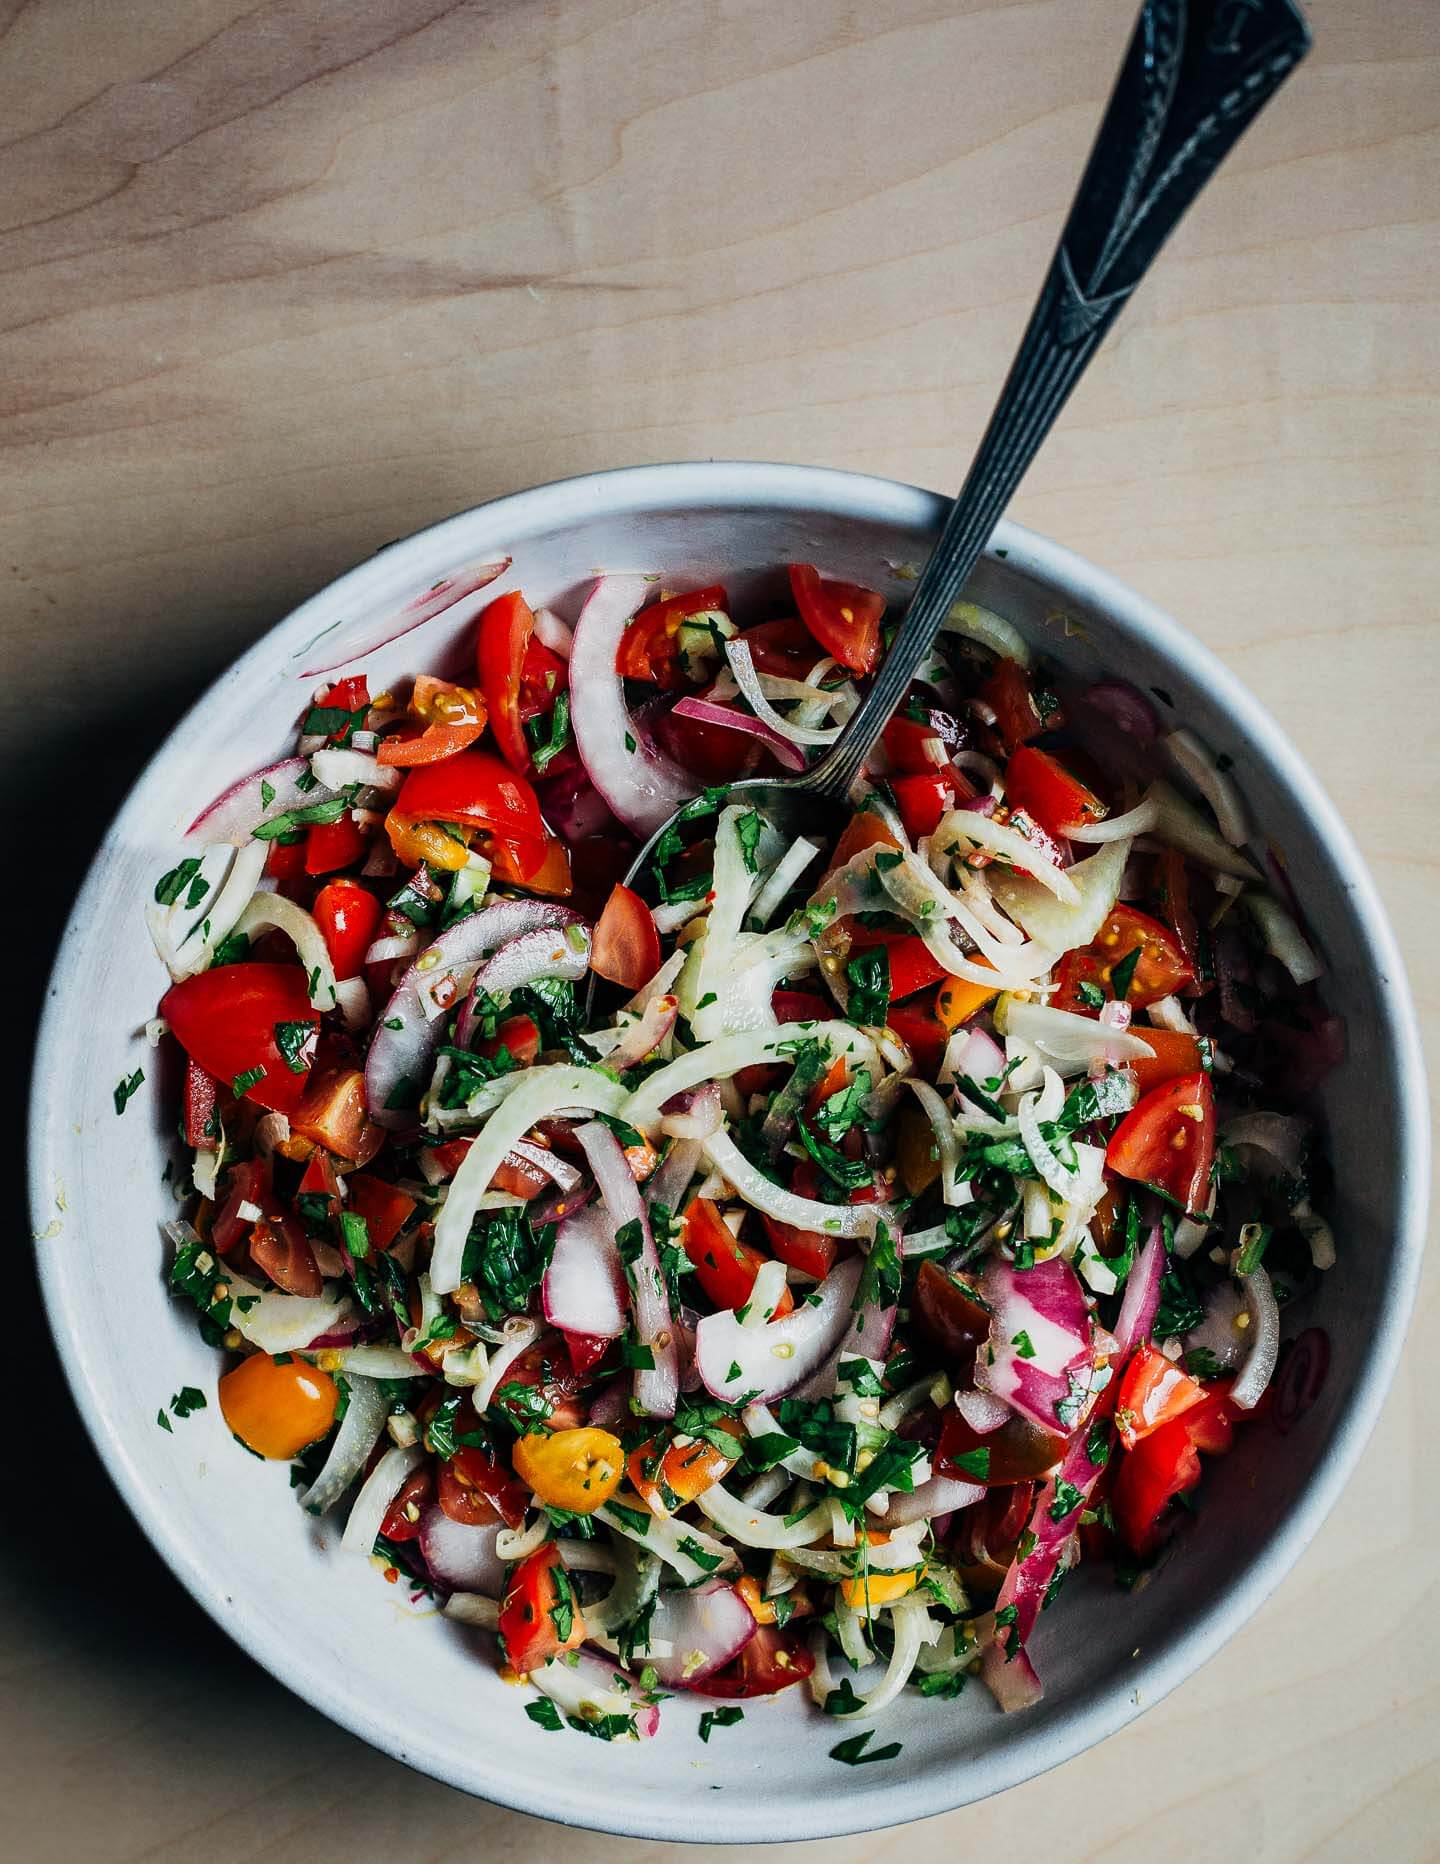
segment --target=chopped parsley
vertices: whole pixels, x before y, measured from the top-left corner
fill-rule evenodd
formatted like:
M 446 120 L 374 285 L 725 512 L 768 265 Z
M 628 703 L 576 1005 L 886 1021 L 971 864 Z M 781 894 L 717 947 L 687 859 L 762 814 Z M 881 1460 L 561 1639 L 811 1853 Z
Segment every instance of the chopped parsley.
M 143 1068 L 136 1070 L 132 1075 L 119 1081 L 113 1092 L 113 1101 L 117 1115 L 123 1114 L 129 1101 L 146 1079 Z
M 563 1722 L 555 1703 L 546 1696 L 526 1704 L 524 1712 L 530 1720 L 545 1730 L 553 1732 L 563 1732 Z
M 892 1742 L 867 1752 L 868 1745 L 873 1738 L 875 1730 L 868 1729 L 839 1743 L 829 1751 L 830 1758 L 852 1766 L 895 1759 L 902 1751 L 902 1743 Z
M 266 1075 L 266 1069 L 262 1064 L 236 1075 L 232 1082 L 232 1091 L 236 1099 L 243 1099 Z
M 708 1744 L 712 1728 L 735 1725 L 744 1719 L 744 1712 L 737 1704 L 730 1704 L 717 1709 L 704 1711 L 700 1718 L 698 1730 L 700 1740 Z
M 848 992 L 845 1015 L 848 1021 L 857 1025 L 883 1027 L 888 1014 L 891 988 L 888 950 L 882 944 L 852 955 L 846 965 Z

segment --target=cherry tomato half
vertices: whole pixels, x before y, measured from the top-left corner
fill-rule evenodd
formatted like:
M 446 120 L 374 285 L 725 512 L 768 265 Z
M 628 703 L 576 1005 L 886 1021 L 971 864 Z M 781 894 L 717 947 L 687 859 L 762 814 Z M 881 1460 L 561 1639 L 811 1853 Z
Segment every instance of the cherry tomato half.
M 1175 992 L 1194 978 L 1175 935 L 1159 921 L 1127 905 L 1117 905 L 1106 919 L 1094 943 L 1082 950 L 1068 953 L 1059 966 L 1056 991 L 1051 1001 L 1053 1007 L 1097 1014 L 1101 1005 L 1094 998 L 1113 999 L 1116 993 L 1113 974 L 1118 966 L 1130 971 L 1123 999 L 1139 1009 Z M 1130 970 L 1127 962 L 1132 951 L 1139 954 Z
M 679 656 L 678 636 L 687 618 L 713 611 L 726 612 L 729 606 L 724 588 L 715 584 L 689 593 L 676 595 L 642 609 L 626 628 L 617 653 L 617 670 L 625 677 L 669 689 L 686 684 L 686 675 Z
M 1204 1206 L 1216 1142 L 1216 1123 L 1214 1101 L 1209 1075 L 1201 1073 L 1178 1078 L 1146 1094 L 1115 1130 L 1107 1148 L 1106 1161 L 1112 1171 L 1162 1192 L 1187 1212 L 1199 1214 Z
M 702 1694 L 729 1699 L 742 1699 L 770 1695 L 809 1677 L 814 1668 L 814 1660 L 800 1631 L 760 1625 L 736 1658 L 722 1669 L 693 1686 Z
M 1136 1349 L 1125 1368 L 1116 1401 L 1116 1421 L 1122 1444 L 1129 1449 L 1160 1426 L 1166 1425 L 1205 1401 L 1207 1389 L 1147 1342 Z
M 218 1389 L 220 1409 L 230 1431 L 258 1455 L 272 1459 L 289 1459 L 330 1431 L 338 1401 L 338 1389 L 328 1374 L 294 1357 L 282 1362 L 260 1352 L 246 1359 L 220 1379 Z

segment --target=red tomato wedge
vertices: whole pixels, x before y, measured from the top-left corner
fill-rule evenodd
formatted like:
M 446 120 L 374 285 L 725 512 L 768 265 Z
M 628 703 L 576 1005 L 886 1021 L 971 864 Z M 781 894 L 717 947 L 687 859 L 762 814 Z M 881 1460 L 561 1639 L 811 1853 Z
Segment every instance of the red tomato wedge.
M 787 1023 L 825 1020 L 831 1017 L 833 1010 L 827 999 L 810 992 L 777 990 L 772 997 L 772 1008 L 778 1022 Z
M 1122 1442 L 1128 1450 L 1159 1427 L 1168 1424 L 1205 1401 L 1207 1390 L 1156 1348 L 1146 1343 L 1137 1348 L 1126 1367 L 1116 1400 L 1116 1422 Z
M 347 1208 L 353 1214 L 361 1216 L 366 1222 L 371 1249 L 378 1252 L 388 1249 L 415 1210 L 417 1201 L 383 1179 L 364 1173 L 352 1173 L 347 1179 Z
M 927 996 L 917 998 L 914 1002 L 891 1006 L 886 1018 L 886 1025 L 907 1044 L 913 1056 L 916 1071 L 924 1078 L 933 1078 L 940 1065 L 950 1034 L 948 1027 L 937 1015 L 934 1000 Z
M 1187 1212 L 1199 1214 L 1205 1202 L 1216 1143 L 1216 1119 L 1210 1076 L 1199 1073 L 1176 1079 L 1146 1094 L 1115 1130 L 1107 1148 L 1106 1163 L 1112 1171 L 1160 1191 Z
M 1203 1053 L 1200 1039 L 1184 1033 L 1164 1029 L 1132 1025 L 1132 1032 L 1150 1045 L 1154 1052 L 1153 1057 L 1142 1057 L 1130 1063 L 1142 1096 L 1177 1076 L 1194 1074 L 1203 1070 Z
M 529 841 L 496 840 L 491 855 L 493 877 L 500 882 L 523 885 L 532 892 L 556 899 L 569 898 L 575 889 L 569 849 L 560 838 L 548 834 L 540 850 Z
M 385 912 L 384 904 L 355 879 L 340 879 L 326 884 L 316 896 L 312 912 L 324 938 L 338 980 L 346 980 L 359 975 L 363 968 L 364 954 L 375 938 Z
M 538 864 L 547 838 L 536 795 L 530 784 L 489 753 L 468 749 L 435 764 L 414 769 L 405 777 L 392 812 L 405 820 L 444 821 L 487 830 L 498 837 L 534 846 L 531 859 Z
M 522 775 L 530 770 L 532 761 L 520 714 L 521 685 L 526 653 L 533 632 L 534 616 L 523 596 L 517 590 L 498 597 L 481 613 L 477 644 L 477 659 L 481 687 L 494 736 L 507 765 Z
M 521 667 L 519 713 L 522 723 L 551 712 L 559 693 L 568 688 L 568 664 L 539 641 L 532 638 L 526 648 Z
M 422 674 L 415 679 L 411 708 L 418 725 L 415 730 L 381 740 L 376 752 L 377 760 L 383 766 L 406 767 L 439 761 L 470 745 L 483 733 L 488 713 L 483 698 L 472 690 Z
M 681 1242 L 705 1294 L 718 1308 L 737 1309 L 749 1301 L 758 1271 L 767 1259 L 761 1251 L 739 1241 L 722 1219 L 715 1204 L 708 1199 L 696 1197 L 684 1214 Z M 773 1316 L 778 1318 L 791 1311 L 795 1301 L 787 1288 Z
M 1023 809 L 1051 836 L 1064 836 L 1069 829 L 1103 819 L 1107 808 L 1082 781 L 1075 777 L 1054 757 L 1023 742 L 1013 751 L 1004 774 L 1005 800 L 1012 809 Z
M 385 1514 L 380 1532 L 389 1541 L 400 1544 L 417 1539 L 420 1531 L 419 1518 L 434 1492 L 435 1480 L 431 1470 L 423 1466 L 414 1470 L 405 1478 Z
M 304 866 L 306 873 L 316 877 L 341 870 L 354 864 L 365 856 L 369 846 L 367 834 L 348 812 L 333 823 L 315 824 L 310 827 L 305 845 Z
M 512 1668 L 523 1675 L 533 1671 L 561 1652 L 576 1648 L 585 1641 L 586 1631 L 578 1600 L 562 1562 L 559 1548 L 551 1542 L 525 1558 L 512 1574 L 500 1609 L 498 1628 L 504 1651 Z
M 823 1280 L 833 1266 L 838 1253 L 838 1245 L 834 1238 L 821 1233 L 805 1231 L 762 1213 L 762 1220 L 774 1257 L 788 1266 L 819 1281 Z
M 305 1024 L 317 1030 L 320 1019 L 308 996 L 306 972 L 296 965 L 243 962 L 210 969 L 170 986 L 158 1010 L 188 1055 L 229 1090 L 258 1068 L 262 1074 L 245 1088 L 245 1097 L 260 1107 L 287 1113 L 295 1111 L 304 1096 L 310 1071 L 310 1048 L 301 1046 L 304 1064 L 299 1074 L 291 1070 L 276 1041 L 277 1024 Z
M 643 609 L 626 628 L 617 653 L 617 669 L 624 677 L 670 689 L 686 683 L 686 673 L 679 656 L 678 639 L 681 627 L 687 618 L 711 611 L 727 612 L 728 604 L 724 587 L 713 585 L 685 594 L 675 595 Z
M 1060 722 L 1058 712 L 1045 717 L 1037 704 L 1030 675 L 1019 663 L 1009 659 L 1002 659 L 983 690 L 983 698 L 996 714 L 996 728 L 1009 752 Z
M 947 975 L 944 967 L 936 961 L 920 937 L 910 933 L 880 931 L 862 926 L 856 921 L 847 921 L 846 930 L 851 932 L 851 952 L 857 952 L 883 947 L 888 958 L 892 1001 L 902 1000 L 939 981 Z
M 1200 1456 L 1183 1417 L 1159 1427 L 1123 1456 L 1111 1493 L 1111 1507 L 1120 1537 L 1136 1553 L 1142 1556 L 1155 1552 L 1165 1537 L 1165 1515 L 1171 1501 L 1198 1485 L 1201 1473 Z
M 732 1662 L 694 1686 L 701 1694 L 728 1699 L 745 1699 L 773 1694 L 810 1676 L 814 1668 L 814 1659 L 805 1642 L 803 1631 L 758 1625 L 750 1640 Z
M 1097 989 L 1103 999 L 1112 999 L 1117 995 L 1113 973 L 1121 966 L 1123 980 L 1130 953 L 1139 951 L 1126 983 L 1123 999 L 1139 1009 L 1173 993 L 1193 980 L 1193 973 L 1175 936 L 1160 922 L 1130 906 L 1116 905 L 1091 946 L 1067 954 L 1059 966 L 1057 988 L 1051 1006 L 1072 1011 L 1098 1013 L 1099 1005 L 1092 1000 Z
M 874 672 L 880 653 L 880 624 L 885 611 L 885 598 L 860 586 L 838 581 L 823 581 L 813 564 L 791 564 L 789 572 L 791 586 L 802 621 L 819 644 L 842 665 L 861 675 Z
M 639 895 L 625 885 L 616 884 L 594 929 L 591 965 L 596 974 L 629 990 L 638 991 L 653 977 L 661 962 L 660 943 L 653 916 Z
M 903 824 L 912 841 L 934 833 L 944 815 L 976 792 L 957 772 L 948 767 L 929 774 L 898 775 L 890 777 L 889 782 Z

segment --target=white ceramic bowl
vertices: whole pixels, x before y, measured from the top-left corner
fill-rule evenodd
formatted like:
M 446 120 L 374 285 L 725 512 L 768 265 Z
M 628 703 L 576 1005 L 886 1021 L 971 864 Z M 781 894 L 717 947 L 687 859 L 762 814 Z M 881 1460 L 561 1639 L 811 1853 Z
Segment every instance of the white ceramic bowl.
M 175 1105 L 139 1032 L 164 986 L 141 909 L 197 807 L 234 779 L 287 750 L 310 686 L 299 671 L 332 658 L 336 645 L 472 563 L 513 555 L 509 578 L 368 659 L 372 684 L 435 664 L 481 602 L 508 586 L 564 608 L 598 568 L 660 571 L 672 585 L 724 580 L 741 603 L 796 558 L 903 598 L 895 567 L 922 562 L 946 504 L 904 484 L 810 468 L 714 463 L 624 470 L 541 487 L 463 514 L 383 551 L 313 598 L 235 663 L 168 737 L 122 809 L 79 897 L 49 987 L 35 1080 L 31 1191 L 38 1248 L 42 1286 L 62 1359 L 100 1455 L 147 1534 L 203 1607 L 283 1682 L 365 1740 L 456 1786 L 524 1811 L 617 1833 L 664 1839 L 777 1840 L 846 1833 L 936 1813 L 1008 1787 L 1101 1740 L 1178 1684 L 1246 1620 L 1300 1554 L 1338 1494 L 1373 1424 L 1400 1347 L 1420 1260 L 1427 1169 L 1424 1088 L 1411 1010 L 1392 936 L 1350 834 L 1276 725 L 1208 651 L 1137 595 L 1061 548 L 1007 525 L 975 577 L 976 597 L 1011 617 L 1045 653 L 1088 677 L 1105 669 L 1171 696 L 1176 716 L 1228 754 L 1262 830 L 1281 848 L 1328 967 L 1327 996 L 1349 1025 L 1349 1055 L 1324 1089 L 1338 1186 L 1331 1212 L 1341 1257 L 1320 1291 L 1288 1325 L 1327 1328 L 1334 1357 L 1322 1395 L 1287 1438 L 1257 1426 L 1207 1472 L 1205 1511 L 1156 1583 L 1129 1597 L 1083 1568 L 1036 1637 L 1046 1699 L 1032 1713 L 1002 1718 L 978 1684 L 952 1705 L 908 1695 L 881 1724 L 904 1748 L 895 1762 L 852 1769 L 827 1758 L 841 1731 L 791 1691 L 702 1747 L 694 1731 L 700 1703 L 667 1701 L 656 1741 L 618 1748 L 538 1729 L 458 1626 L 410 1614 L 392 1588 L 295 1507 L 285 1469 L 249 1458 L 229 1439 L 215 1405 L 163 1434 L 155 1411 L 185 1382 L 213 1393 L 218 1363 L 165 1287 L 160 1222 L 176 1208 L 162 1177 Z M 143 1063 L 150 1078 L 121 1119 L 113 1111 L 113 1084 Z

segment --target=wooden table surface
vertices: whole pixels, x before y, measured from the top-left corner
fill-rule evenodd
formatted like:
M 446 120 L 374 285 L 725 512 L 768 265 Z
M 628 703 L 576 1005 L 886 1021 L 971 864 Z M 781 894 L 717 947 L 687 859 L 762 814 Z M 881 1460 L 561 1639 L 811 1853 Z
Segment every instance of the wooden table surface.
M 7 820 L 21 861 L 8 895 L 29 1014 L 67 897 L 122 787 L 190 696 L 273 619 L 384 541 L 505 490 L 612 464 L 713 455 L 814 461 L 955 488 L 1022 324 L 1129 27 L 1130 0 L 471 0 L 0 0 L 0 508 Z M 1016 504 L 1017 516 L 1108 566 L 1179 615 L 1247 680 L 1303 749 L 1368 849 L 1434 1036 L 1440 551 L 1436 468 L 1440 15 L 1427 0 L 1315 0 L 1316 52 L 1209 192 L 1091 372 Z M 13 1220 L 12 1454 L 0 1594 L 0 1855 L 29 1860 L 437 1859 L 616 1860 L 662 1849 L 575 1835 L 471 1801 L 363 1748 L 258 1672 L 181 1594 L 109 1491 L 67 1410 Z M 1440 1627 L 1435 1579 L 1440 1510 L 1429 1333 L 1440 1321 L 1433 1273 L 1394 1392 L 1360 1472 L 1311 1551 L 1246 1632 L 1186 1686 L 1100 1750 L 980 1808 L 823 1849 L 838 1860 L 1016 1855 L 1406 1859 L 1440 1856 Z

